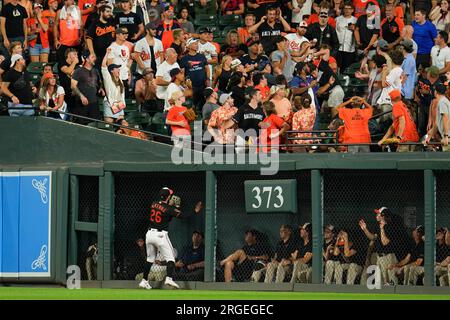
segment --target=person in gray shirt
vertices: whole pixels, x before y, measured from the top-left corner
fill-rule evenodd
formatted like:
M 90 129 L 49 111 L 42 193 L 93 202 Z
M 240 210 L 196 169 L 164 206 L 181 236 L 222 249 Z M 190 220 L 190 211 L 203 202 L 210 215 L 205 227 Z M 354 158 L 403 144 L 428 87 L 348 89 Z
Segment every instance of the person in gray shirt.
M 206 88 L 204 92 L 204 96 L 206 101 L 202 109 L 202 118 L 206 128 L 208 125 L 208 123 L 211 117 L 212 112 L 218 108 L 219 108 L 219 105 L 217 104 L 218 100 L 218 93 L 213 89 L 209 87 L 207 88 Z
M 426 140 L 427 144 L 432 139 L 439 134 L 441 140 L 442 146 L 443 151 L 450 151 L 449 145 L 449 141 L 448 136 L 450 132 L 450 125 L 449 121 L 450 109 L 450 101 L 445 95 L 447 88 L 444 84 L 439 83 L 435 85 L 435 96 L 437 101 L 436 114 L 436 119 L 430 131 L 428 132 Z

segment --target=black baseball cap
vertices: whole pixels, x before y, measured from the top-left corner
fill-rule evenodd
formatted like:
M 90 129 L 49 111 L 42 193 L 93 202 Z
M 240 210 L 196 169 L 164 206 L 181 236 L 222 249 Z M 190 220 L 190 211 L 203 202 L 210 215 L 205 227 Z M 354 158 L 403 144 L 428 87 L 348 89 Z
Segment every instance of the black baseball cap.
M 174 194 L 174 191 L 171 189 L 167 187 L 163 187 L 160 191 L 160 197 L 161 199 L 165 199 L 170 196 Z
M 204 91 L 204 95 L 205 99 L 207 99 L 214 93 L 214 89 L 210 87 L 206 88 Z
M 440 83 L 436 83 L 434 87 L 435 87 L 435 91 L 440 94 L 445 94 L 447 90 L 447 88 L 444 84 Z
M 250 99 L 256 94 L 258 90 L 253 87 L 247 87 L 245 90 L 245 94 L 248 99 Z
M 128 33 L 128 30 L 127 29 L 123 27 L 120 27 L 116 29 L 115 33 L 118 34 L 124 34 Z
M 204 238 L 204 234 L 200 231 L 198 230 L 194 230 L 192 234 L 195 235 L 193 234 L 198 234 L 199 235 L 203 238 Z
M 114 64 L 110 64 L 109 66 L 108 64 L 108 71 L 111 72 L 112 72 L 113 69 L 117 68 L 121 68 L 121 65 Z
M 157 29 L 158 25 L 156 22 L 152 21 L 150 22 L 145 25 L 145 29 L 148 30 Z
M 210 33 L 212 32 L 211 29 L 205 26 L 202 27 L 201 26 L 198 30 L 198 33 L 201 34 L 206 33 Z
M 181 69 L 177 68 L 173 68 L 175 69 L 171 69 L 169 73 L 171 78 L 172 78 L 172 82 L 176 76 L 180 73 L 181 73 Z

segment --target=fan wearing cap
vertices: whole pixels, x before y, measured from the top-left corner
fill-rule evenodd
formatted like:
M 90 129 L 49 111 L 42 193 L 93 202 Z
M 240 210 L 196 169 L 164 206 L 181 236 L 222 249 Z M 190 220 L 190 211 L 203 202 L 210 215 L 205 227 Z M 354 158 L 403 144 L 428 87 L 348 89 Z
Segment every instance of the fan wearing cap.
M 113 12 L 110 6 L 106 5 L 102 5 L 98 10 L 99 14 L 99 18 L 91 23 L 89 28 L 86 33 L 86 44 L 91 54 L 96 54 L 98 61 L 102 61 L 106 53 L 107 48 L 114 42 L 115 38 L 115 32 L 116 26 L 112 18 L 113 16 Z
M 206 27 L 199 28 L 199 37 L 197 53 L 204 55 L 207 60 L 209 71 L 209 76 L 208 78 L 211 82 L 212 80 L 213 71 L 212 66 L 218 64 L 218 53 L 215 46 L 210 42 L 210 35 L 212 32 L 210 28 Z
M 439 286 L 449 286 L 450 276 L 450 233 L 448 228 L 444 228 L 440 227 L 442 228 L 437 228 L 436 233 L 436 248 L 435 271 L 436 276 L 439 280 Z
M 132 11 L 132 0 L 120 0 L 120 6 L 121 12 L 116 13 L 115 18 L 115 24 L 120 28 L 126 28 L 128 31 L 127 40 L 134 43 L 141 38 L 141 36 L 145 34 L 144 28 L 144 24 L 140 16 L 136 13 Z
M 141 106 L 142 111 L 151 112 L 155 112 L 158 110 L 156 102 L 157 99 L 156 94 L 156 87 L 153 82 L 154 78 L 154 72 L 149 68 L 144 68 L 142 75 L 143 77 L 136 82 L 135 89 L 135 96 L 137 101 Z
M 259 152 L 268 153 L 272 151 L 278 151 L 281 149 L 279 146 L 282 142 L 282 137 L 286 131 L 290 129 L 290 125 L 281 116 L 277 115 L 276 107 L 272 100 L 263 103 L 263 109 L 266 117 L 261 125 L 262 128 L 260 132 L 259 138 L 259 142 L 260 146 L 258 149 Z
M 300 240 L 295 251 L 292 255 L 293 265 L 292 277 L 290 282 L 293 283 L 297 282 L 304 283 L 311 283 L 312 279 L 312 267 L 311 269 L 312 261 L 312 227 L 311 223 L 307 222 L 299 227 L 300 231 Z
M 208 130 L 214 140 L 214 144 L 225 145 L 233 145 L 235 140 L 235 134 L 234 130 L 226 127 L 226 124 L 232 122 L 232 118 L 238 110 L 238 108 L 234 106 L 234 102 L 232 94 L 223 93 L 220 97 L 219 102 L 221 106 L 212 112 L 210 119 L 208 123 Z
M 297 244 L 293 236 L 293 231 L 292 226 L 284 224 L 280 226 L 279 235 L 280 233 L 280 241 L 277 243 L 274 256 L 272 258 L 271 262 L 269 262 L 266 269 L 266 273 L 264 281 L 266 283 L 273 283 L 275 279 L 275 283 L 281 283 L 285 281 L 286 273 L 290 270 L 292 270 L 292 256 L 297 248 Z
M 416 68 L 416 61 L 413 54 L 413 45 L 412 41 L 408 39 L 405 39 L 400 42 L 400 46 L 399 50 L 403 52 L 404 60 L 402 64 L 403 75 L 403 79 L 402 94 L 406 100 L 411 101 L 414 99 L 414 95 L 416 80 L 417 69 Z
M 158 25 L 157 30 L 156 37 L 163 42 L 164 51 L 170 48 L 173 42 L 173 30 L 177 29 L 181 29 L 183 27 L 175 20 L 174 11 L 174 7 L 170 3 L 166 3 L 165 6 L 163 16 L 163 21 Z
M 193 212 L 182 212 L 171 199 L 175 198 L 174 191 L 167 187 L 163 187 L 159 193 L 159 199 L 152 203 L 148 213 L 148 230 L 146 234 L 146 245 L 147 259 L 143 269 L 143 279 L 138 286 L 145 289 L 153 289 L 148 282 L 148 277 L 153 264 L 155 263 L 156 257 L 158 252 L 162 255 L 162 260 L 167 262 L 167 275 L 164 284 L 175 288 L 179 288 L 178 284 L 173 281 L 173 277 L 175 274 L 175 257 L 174 250 L 169 237 L 169 226 L 173 218 L 188 218 L 194 214 L 199 214 L 203 208 L 203 204 L 200 200 L 195 206 Z
M 386 140 L 392 136 L 396 137 L 400 143 L 407 142 L 418 142 L 419 138 L 416 126 L 412 117 L 406 106 L 402 101 L 401 92 L 397 89 L 390 92 L 389 95 L 393 104 L 392 109 L 393 124 L 389 128 L 385 135 L 378 143 L 381 146 Z M 403 145 L 397 147 L 397 152 L 402 152 L 415 151 L 417 146 L 411 145 Z
M 446 95 L 448 88 L 444 85 L 440 83 L 435 85 L 435 91 L 436 105 L 434 113 L 435 117 L 432 128 L 427 133 L 426 143 L 428 143 L 432 140 L 440 140 L 443 146 L 443 151 L 450 151 L 449 145 L 450 123 L 450 102 Z M 430 118 L 433 117 L 433 112 L 430 113 Z
M 47 18 L 49 27 L 48 32 L 48 36 L 51 49 L 52 48 L 54 48 L 53 43 L 54 39 L 53 36 L 53 31 L 56 14 L 56 13 L 58 9 L 58 0 L 50 0 L 46 3 L 48 4 L 48 8 L 42 12 L 42 18 Z
M 68 116 L 62 113 L 52 112 L 58 110 L 58 111 L 67 112 L 67 105 L 64 99 L 65 97 L 65 92 L 63 87 L 58 85 L 54 74 L 50 72 L 51 73 L 45 73 L 42 78 L 42 85 L 39 92 L 39 98 L 40 106 L 41 110 L 48 110 L 47 116 L 53 118 L 66 120 Z
M 204 92 L 204 96 L 206 101 L 203 107 L 202 108 L 202 118 L 205 125 L 208 126 L 208 123 L 210 119 L 212 112 L 218 108 L 219 108 L 219 105 L 217 104 L 219 99 L 217 89 L 214 89 L 210 87 L 207 87 Z
M 124 109 L 126 108 L 125 97 L 125 87 L 120 77 L 120 70 L 121 66 L 114 63 L 107 65 L 107 56 L 105 55 L 101 66 L 101 70 L 106 94 L 104 100 L 104 117 L 105 121 L 111 123 L 118 120 L 123 119 L 124 115 Z M 111 48 L 107 48 L 107 55 L 110 55 Z
M 259 41 L 257 41 L 250 39 L 246 42 L 246 46 L 248 49 L 248 54 L 243 55 L 239 60 L 240 60 L 242 64 L 245 68 L 246 72 L 250 72 L 256 70 L 262 71 L 267 64 L 271 64 L 269 58 L 264 54 L 260 48 L 261 45 Z
M 290 53 L 292 57 L 302 57 L 306 53 L 308 49 L 305 43 L 309 43 L 309 40 L 305 37 L 308 27 L 307 21 L 301 21 L 296 28 L 296 33 L 288 33 L 285 37 L 288 41 L 288 48 Z
M 265 54 L 269 55 L 276 50 L 276 44 L 272 41 L 283 32 L 290 32 L 290 26 L 287 21 L 283 17 L 279 8 L 269 7 L 267 10 L 266 16 L 263 16 L 259 22 L 252 26 L 248 30 L 250 34 L 255 33 L 259 33 L 261 43 L 264 49 Z
M 28 31 L 28 43 L 30 47 L 30 56 L 31 62 L 48 62 L 48 56 L 50 52 L 49 36 L 48 32 L 49 28 L 49 24 L 48 19 L 42 17 L 43 7 L 40 3 L 35 3 L 33 6 L 33 16 L 27 19 Z
M 399 281 L 398 276 L 403 274 L 403 285 L 417 285 L 418 277 L 424 274 L 424 238 L 425 230 L 423 226 L 417 226 L 412 233 L 412 237 L 414 241 L 405 258 L 399 262 L 390 266 L 388 272 L 389 277 L 393 284 L 398 285 Z
M 127 29 L 123 27 L 118 27 L 116 30 L 116 41 L 112 43 L 109 47 L 111 49 L 107 55 L 107 65 L 113 64 L 120 65 L 120 77 L 125 87 L 125 91 L 127 95 L 129 85 L 131 82 L 131 72 L 130 68 L 132 62 L 129 48 L 126 44 L 127 40 L 126 40 L 129 33 Z
M 380 269 L 382 285 L 386 285 L 390 284 L 391 279 L 388 272 L 389 268 L 402 260 L 407 255 L 409 243 L 410 243 L 409 236 L 404 225 L 403 218 L 400 216 L 392 213 L 390 209 L 386 207 L 382 207 L 374 210 L 378 227 L 376 233 L 373 233 L 369 231 L 364 219 L 360 220 L 359 225 L 361 229 L 370 241 L 374 242 L 374 259 L 376 259 L 376 264 Z
M 26 69 L 26 63 L 24 58 L 18 54 L 14 54 L 11 58 L 11 69 L 6 72 L 3 77 L 3 81 L 1 85 L 1 90 L 8 99 L 8 108 L 15 108 L 7 110 L 11 116 L 30 116 L 34 115 L 34 110 L 32 109 L 32 103 L 33 95 L 37 92 L 37 88 L 31 86 L 31 78 Z
M 180 67 L 185 70 L 186 77 L 192 81 L 193 97 L 193 102 L 197 110 L 200 111 L 203 106 L 205 102 L 203 92 L 205 88 L 210 86 L 211 69 L 209 68 L 207 59 L 204 54 L 198 53 L 199 41 L 192 38 L 187 41 L 188 54 L 184 56 L 181 60 Z
M 167 86 L 166 97 L 165 101 L 164 110 L 168 110 L 170 109 L 170 105 L 169 101 L 172 94 L 177 91 L 182 91 L 186 99 L 187 98 L 191 98 L 192 96 L 192 90 L 191 88 L 186 86 L 185 77 L 185 73 L 183 69 L 178 68 L 174 68 L 169 72 L 171 79 L 171 83 Z
M 156 73 L 158 67 L 164 60 L 164 50 L 162 42 L 156 38 L 156 32 L 157 26 L 153 21 L 145 25 L 146 35 L 145 37 L 136 42 L 134 49 L 134 53 L 132 55 L 137 64 L 137 73 L 141 74 L 145 68 L 150 68 Z

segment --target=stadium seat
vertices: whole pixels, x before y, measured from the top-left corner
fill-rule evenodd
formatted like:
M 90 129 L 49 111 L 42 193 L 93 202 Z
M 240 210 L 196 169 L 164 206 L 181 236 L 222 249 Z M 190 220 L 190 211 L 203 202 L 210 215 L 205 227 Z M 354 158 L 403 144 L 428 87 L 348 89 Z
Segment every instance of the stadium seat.
M 163 118 L 163 113 L 159 112 L 153 116 L 151 123 L 151 131 L 157 133 L 164 135 L 168 135 L 168 131 L 165 125 Z
M 221 27 L 232 26 L 236 27 L 236 28 L 244 25 L 244 23 L 243 19 L 241 15 L 221 15 L 219 19 L 219 24 Z
M 226 27 L 222 30 L 221 35 L 222 37 L 226 39 L 226 37 L 229 31 L 233 30 L 237 31 L 237 27 L 231 25 Z
M 27 68 L 27 72 L 31 74 L 42 74 L 43 72 L 44 66 L 48 63 L 40 62 L 32 62 L 28 64 Z
M 126 99 L 126 107 L 125 112 L 140 111 L 140 107 L 136 100 L 137 99 Z
M 217 24 L 217 16 L 214 14 L 201 14 L 197 15 L 194 21 L 194 25 L 198 27 L 201 26 L 216 26 Z
M 151 123 L 151 119 L 152 119 L 149 114 L 145 112 L 134 111 L 129 113 L 125 116 L 126 121 L 130 123 L 130 125 L 139 125 L 146 126 Z
M 114 126 L 112 124 L 99 122 L 91 122 L 86 125 L 89 127 L 96 128 L 102 130 L 114 132 L 115 130 Z

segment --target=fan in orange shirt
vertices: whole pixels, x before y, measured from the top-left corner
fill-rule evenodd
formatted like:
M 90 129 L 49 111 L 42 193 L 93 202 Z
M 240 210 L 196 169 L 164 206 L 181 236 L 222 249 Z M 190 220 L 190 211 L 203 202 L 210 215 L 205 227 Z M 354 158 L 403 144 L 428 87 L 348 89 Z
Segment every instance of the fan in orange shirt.
M 389 95 L 393 104 L 392 111 L 393 123 L 385 135 L 378 143 L 380 146 L 386 142 L 386 140 L 392 136 L 396 137 L 400 143 L 405 142 L 419 142 L 419 136 L 417 130 L 416 125 L 411 115 L 406 106 L 402 101 L 401 92 L 397 89 L 390 92 Z M 397 147 L 397 152 L 401 152 L 416 151 L 416 146 L 414 145 L 401 145 Z
M 258 148 L 259 152 L 268 153 L 272 150 L 279 150 L 280 138 L 290 127 L 283 119 L 276 114 L 275 106 L 273 102 L 269 101 L 265 101 L 263 105 L 263 109 L 266 115 L 266 117 L 261 124 L 262 130 L 260 131 L 259 142 L 260 147 Z M 274 146 L 271 148 L 272 144 Z
M 371 140 L 368 123 L 373 113 L 373 107 L 362 98 L 355 96 L 335 108 L 339 111 L 339 116 L 344 122 L 344 133 L 342 138 L 344 144 L 367 144 L 371 143 Z M 347 148 L 349 152 L 370 152 L 370 147 L 365 145 L 361 146 L 355 145 L 351 145 Z

